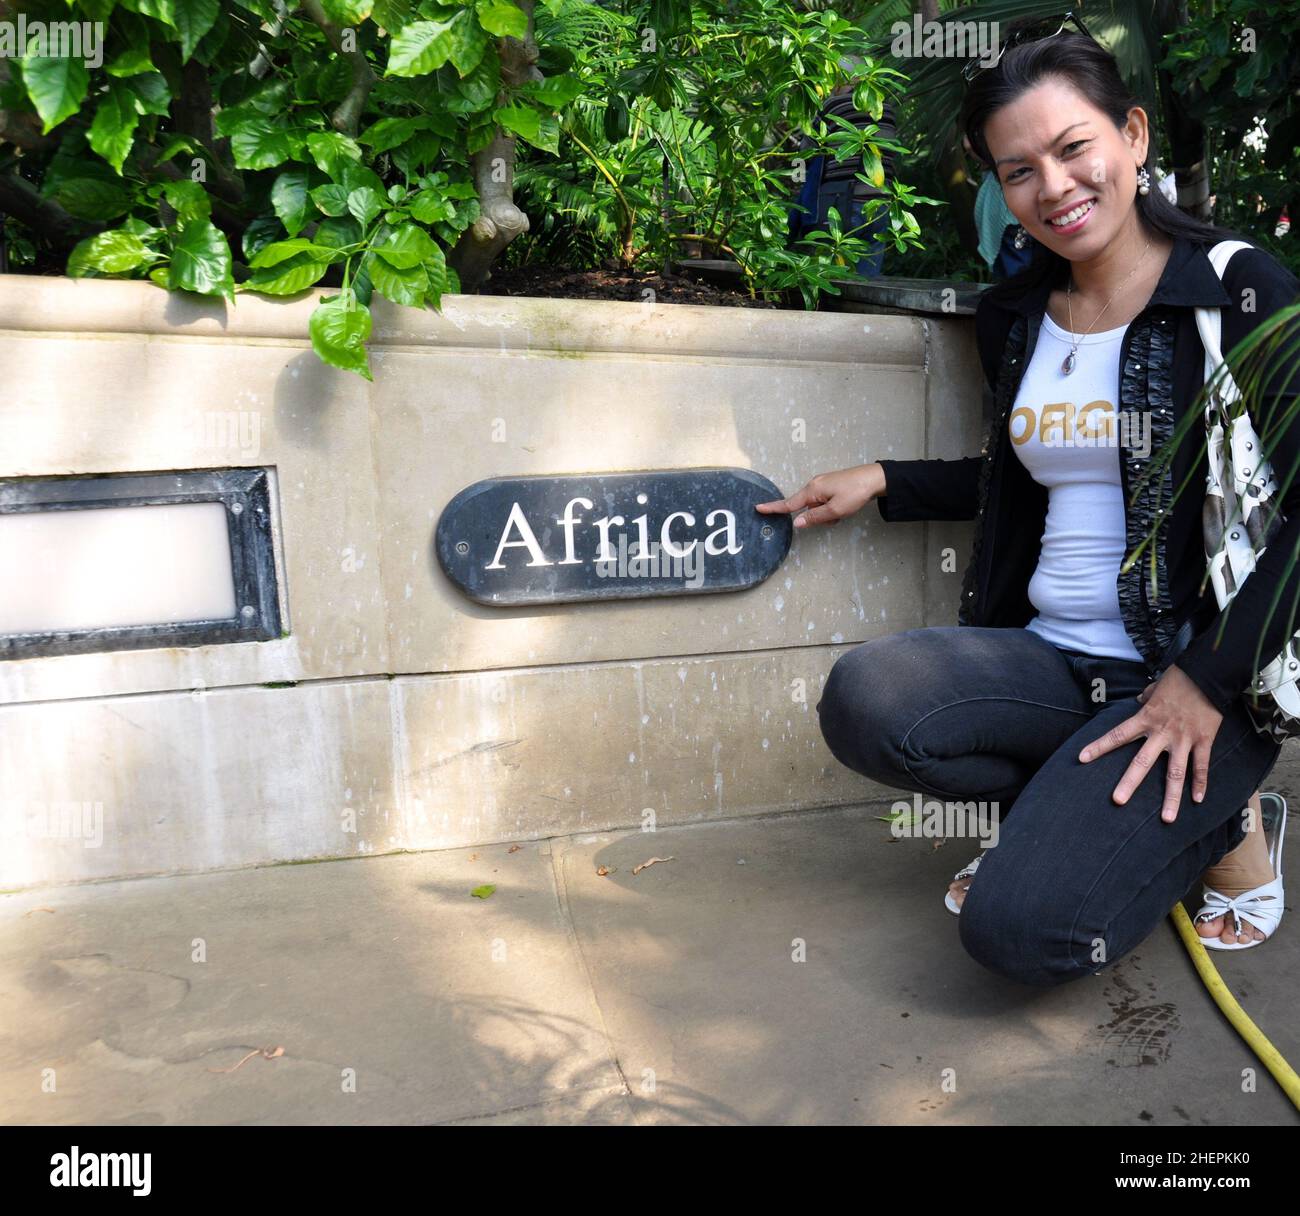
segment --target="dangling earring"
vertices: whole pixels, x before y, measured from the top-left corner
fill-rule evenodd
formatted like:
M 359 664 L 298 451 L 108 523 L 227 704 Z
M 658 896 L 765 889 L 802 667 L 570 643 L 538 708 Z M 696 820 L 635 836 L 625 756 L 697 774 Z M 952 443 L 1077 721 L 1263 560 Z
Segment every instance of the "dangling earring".
M 1150 190 L 1150 175 L 1145 167 L 1140 167 L 1137 174 L 1138 192 L 1143 195 L 1149 194 Z
M 1028 234 L 1026 229 L 1022 226 L 1018 226 L 1013 238 L 1013 243 L 1016 249 L 1023 249 L 1026 245 L 1028 241 Z

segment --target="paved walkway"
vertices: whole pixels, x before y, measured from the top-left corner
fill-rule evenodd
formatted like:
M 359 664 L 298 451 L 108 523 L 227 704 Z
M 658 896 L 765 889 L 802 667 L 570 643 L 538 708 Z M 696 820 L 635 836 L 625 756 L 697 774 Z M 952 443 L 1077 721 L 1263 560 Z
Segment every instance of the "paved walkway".
M 892 841 L 880 805 L 742 821 L 203 875 L 57 888 L 0 897 L 0 1108 L 7 1123 L 511 1123 L 1294 1124 L 1297 1114 L 1204 992 L 1169 921 L 1110 971 L 1054 990 L 1027 990 L 987 973 L 965 954 L 941 897 L 950 875 L 976 852 L 964 842 Z M 1214 956 L 1229 985 L 1286 1058 L 1300 1064 L 1300 915 L 1293 909 L 1275 939 L 1258 950 Z M 1257 1068 L 1257 1093 L 1243 1092 L 1242 1069 Z M 633 866 L 654 856 L 673 858 L 632 875 Z M 497 888 L 486 900 L 469 894 L 485 882 Z M 807 961 L 791 959 L 799 938 Z

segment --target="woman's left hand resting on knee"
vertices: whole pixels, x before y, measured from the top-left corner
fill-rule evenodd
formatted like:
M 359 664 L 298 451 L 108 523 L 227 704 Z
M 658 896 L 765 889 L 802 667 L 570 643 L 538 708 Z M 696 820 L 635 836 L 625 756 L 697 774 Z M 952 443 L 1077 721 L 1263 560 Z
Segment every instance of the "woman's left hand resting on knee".
M 1177 819 L 1190 757 L 1192 765 L 1192 800 L 1199 803 L 1205 797 L 1212 744 L 1224 717 L 1180 668 L 1170 665 L 1158 680 L 1148 685 L 1137 698 L 1143 708 L 1084 748 L 1078 757 L 1084 764 L 1143 736 L 1147 739 L 1112 792 L 1114 802 L 1123 805 L 1143 781 L 1164 751 L 1169 753 L 1162 819 L 1168 823 Z

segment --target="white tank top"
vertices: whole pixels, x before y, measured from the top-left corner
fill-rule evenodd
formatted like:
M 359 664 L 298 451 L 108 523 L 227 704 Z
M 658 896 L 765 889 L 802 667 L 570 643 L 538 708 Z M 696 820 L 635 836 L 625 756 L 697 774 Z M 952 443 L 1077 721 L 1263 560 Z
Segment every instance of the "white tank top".
M 1048 506 L 1039 562 L 1027 590 L 1037 614 L 1026 626 L 1058 647 L 1133 661 L 1143 660 L 1123 627 L 1115 581 L 1126 551 L 1124 502 L 1120 474 L 1118 399 L 1120 346 L 1127 326 L 1075 337 L 1078 346 L 1075 369 L 1067 377 L 1060 368 L 1071 347 L 1071 335 L 1044 313 L 1033 356 L 1020 384 L 1008 424 L 1012 447 L 1034 481 L 1048 489 Z

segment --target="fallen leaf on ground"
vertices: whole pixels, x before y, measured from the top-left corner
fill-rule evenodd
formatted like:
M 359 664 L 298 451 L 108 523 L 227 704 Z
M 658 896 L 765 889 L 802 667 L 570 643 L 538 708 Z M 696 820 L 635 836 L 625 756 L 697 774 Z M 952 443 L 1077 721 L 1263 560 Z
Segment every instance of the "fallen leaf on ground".
M 596 872 L 598 876 L 607 876 L 617 871 L 617 867 L 608 867 L 604 865 L 601 865 Z
M 479 898 L 486 898 L 492 894 L 496 889 L 494 885 L 490 884 L 485 884 L 473 890 L 470 895 Z
M 512 845 L 507 851 L 509 855 L 515 852 L 520 851 L 521 846 L 517 845 Z
M 654 857 L 642 863 L 633 868 L 632 872 L 635 876 L 642 870 L 654 864 L 675 859 L 674 857 L 662 858 L 658 857 Z
M 36 912 L 40 912 L 55 913 L 55 908 L 44 906 L 39 906 L 31 909 L 24 913 L 24 917 L 29 916 Z
M 268 1047 L 254 1050 L 248 1053 L 232 1068 L 224 1069 L 208 1067 L 207 1071 L 220 1074 L 232 1073 L 253 1057 L 260 1055 L 267 1059 L 273 1059 L 283 1055 L 285 1050 L 281 1045 L 274 1048 Z

